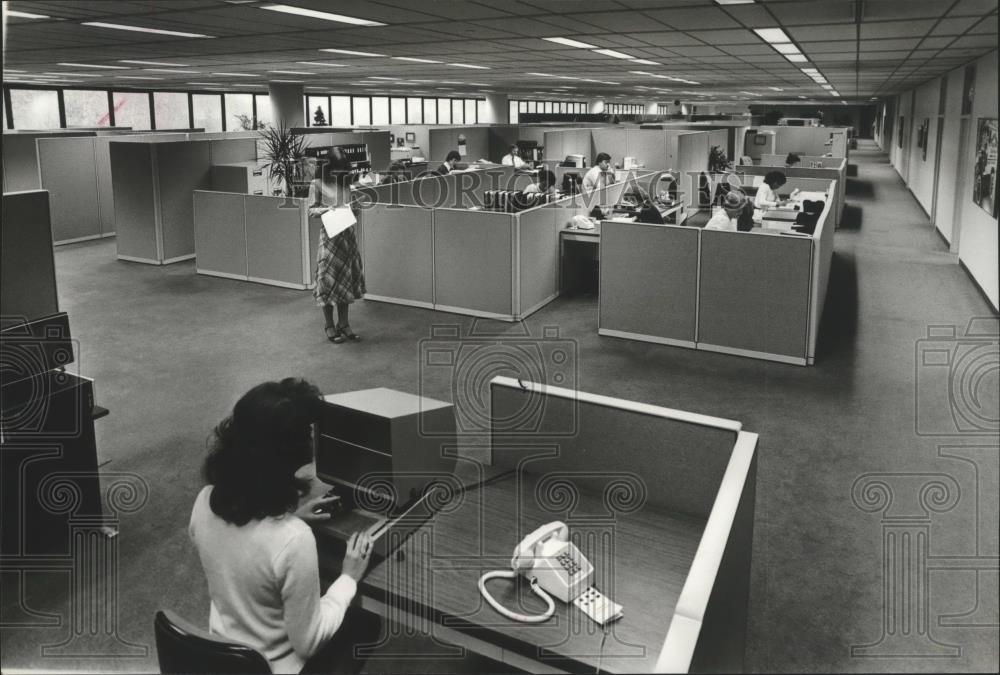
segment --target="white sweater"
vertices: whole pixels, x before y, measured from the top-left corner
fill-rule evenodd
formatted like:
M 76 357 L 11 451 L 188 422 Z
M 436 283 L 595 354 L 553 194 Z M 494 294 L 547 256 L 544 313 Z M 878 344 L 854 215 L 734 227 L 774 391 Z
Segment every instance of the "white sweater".
M 207 578 L 211 600 L 209 628 L 212 633 L 254 647 L 268 658 L 273 673 L 298 673 L 309 657 L 318 652 L 340 627 L 348 606 L 356 592 L 356 581 L 342 574 L 321 597 L 316 544 L 313 533 L 306 523 L 292 514 L 252 521 L 242 527 L 227 523 L 211 510 L 208 499 L 213 487 L 207 485 L 197 497 L 190 520 L 189 533 L 196 546 Z

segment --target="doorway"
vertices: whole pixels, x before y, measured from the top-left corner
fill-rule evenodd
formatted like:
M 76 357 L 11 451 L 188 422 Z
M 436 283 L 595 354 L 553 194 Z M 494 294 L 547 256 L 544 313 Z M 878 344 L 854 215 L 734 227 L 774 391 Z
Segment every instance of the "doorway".
M 940 181 L 940 172 L 942 153 L 942 147 L 944 127 L 944 116 L 939 116 L 937 120 L 936 137 L 933 194 L 931 211 L 932 217 L 932 226 L 937 227 L 938 223 L 937 216 L 937 210 L 938 196 Z
M 967 198 L 971 200 L 971 196 L 964 193 L 968 174 L 970 131 L 970 118 L 966 116 L 961 118 L 959 137 L 959 149 L 957 175 L 954 193 L 954 210 L 952 222 L 952 231 L 950 252 L 954 253 L 958 252 L 961 235 L 963 206 Z

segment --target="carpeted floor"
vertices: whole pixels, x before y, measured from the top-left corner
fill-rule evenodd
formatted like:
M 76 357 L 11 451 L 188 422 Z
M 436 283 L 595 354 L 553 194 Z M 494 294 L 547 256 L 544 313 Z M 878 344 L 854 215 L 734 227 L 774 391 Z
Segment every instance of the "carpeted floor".
M 966 417 L 951 415 L 948 367 L 923 365 L 929 325 L 955 325 L 961 335 L 971 317 L 991 316 L 986 304 L 879 149 L 864 141 L 852 155 L 858 177 L 848 179 L 846 224 L 838 232 L 817 363 L 807 368 L 601 337 L 596 334 L 596 297 L 562 297 L 525 322 L 532 336 L 553 325 L 577 346 L 578 389 L 739 420 L 760 437 L 748 652 L 750 670 L 790 672 L 881 671 L 998 671 L 998 494 L 997 437 L 964 432 Z M 320 315 L 309 293 L 199 276 L 190 262 L 160 268 L 116 261 L 114 240 L 57 248 L 59 298 L 79 342 L 79 371 L 95 379 L 98 401 L 112 412 L 98 423 L 98 452 L 107 474 L 136 474 L 149 486 L 148 501 L 138 512 L 121 515 L 115 609 L 118 640 L 78 639 L 79 650 L 52 647 L 71 637 L 69 578 L 64 571 L 28 574 L 21 599 L 12 575 L 4 575 L 2 670 L 155 671 L 152 614 L 163 606 L 201 623 L 207 616 L 207 588 L 185 532 L 190 506 L 201 485 L 199 470 L 208 434 L 241 393 L 260 381 L 292 375 L 308 377 L 327 393 L 385 386 L 451 400 L 450 378 L 420 371 L 420 344 L 437 324 L 458 324 L 464 333 L 472 329 L 472 319 L 371 301 L 354 306 L 351 323 L 365 338 L 360 344 L 332 345 L 324 339 Z M 448 665 L 439 660 L 372 661 L 371 672 L 491 671 L 497 665 L 471 657 Z M 893 532 L 919 533 L 929 555 L 927 568 L 903 570 Z M 885 607 L 884 588 L 896 589 L 899 579 L 909 580 L 904 608 L 919 605 L 915 623 L 892 623 L 899 613 Z M 885 484 L 894 501 L 883 509 L 869 499 L 879 491 L 851 494 L 858 480 Z M 995 341 L 985 383 L 996 388 Z M 957 355 L 965 346 L 946 340 L 943 348 Z M 520 326 L 490 326 L 513 336 Z M 121 658 L 87 658 L 86 653 L 119 654 Z

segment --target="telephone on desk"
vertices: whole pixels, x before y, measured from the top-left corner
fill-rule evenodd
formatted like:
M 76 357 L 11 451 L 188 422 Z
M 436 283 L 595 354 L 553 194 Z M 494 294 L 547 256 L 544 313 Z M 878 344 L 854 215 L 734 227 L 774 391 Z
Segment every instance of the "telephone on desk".
M 616 604 L 591 585 L 594 574 L 594 567 L 569 539 L 568 527 L 560 521 L 554 521 L 540 527 L 530 534 L 515 548 L 511 562 L 511 571 L 501 570 L 484 573 L 478 583 L 481 594 L 496 611 L 513 620 L 529 623 L 538 623 L 548 620 L 555 612 L 554 596 L 564 603 L 571 602 L 593 620 L 602 625 L 622 617 L 622 605 Z M 501 605 L 492 596 L 486 587 L 486 582 L 492 579 L 516 579 L 518 574 L 523 574 L 530 582 L 532 591 L 548 604 L 545 613 L 534 615 L 525 615 L 514 612 Z

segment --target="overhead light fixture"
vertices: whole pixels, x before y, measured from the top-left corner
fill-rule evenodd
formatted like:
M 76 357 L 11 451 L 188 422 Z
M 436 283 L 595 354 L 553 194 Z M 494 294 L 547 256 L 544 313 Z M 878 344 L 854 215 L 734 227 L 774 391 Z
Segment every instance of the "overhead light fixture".
M 725 6 L 726 5 L 754 4 L 755 0 L 715 0 L 717 4 Z
M 412 57 L 390 57 L 397 60 L 402 60 L 410 62 L 424 63 L 435 64 L 441 64 L 441 61 L 420 58 Z
M 833 90 L 834 88 L 832 85 L 828 84 L 822 84 L 821 87 L 828 90 Z
M 587 49 L 597 49 L 597 46 L 583 42 L 567 38 L 559 37 L 544 37 L 543 40 L 572 47 Z
M 799 63 L 808 62 L 808 58 L 801 54 L 790 54 L 785 56 L 789 61 L 795 63 Z
M 118 79 L 125 79 L 148 80 L 163 80 L 164 78 L 148 76 L 141 76 L 119 75 L 115 76 Z
M 202 34 L 151 28 L 114 23 L 100 22 L 84 22 L 80 25 L 102 28 L 156 34 L 195 38 L 214 38 L 215 36 Z
M 275 83 L 302 83 L 305 81 L 299 80 L 277 79 L 273 79 L 269 81 Z
M 101 65 L 66 62 L 61 62 L 56 65 L 71 67 L 93 68 L 102 69 L 116 69 L 118 70 L 123 69 L 128 70 L 129 68 L 122 66 Z
M 202 71 L 192 70 L 183 70 L 163 68 L 146 68 L 142 70 L 153 72 L 171 73 L 182 74 L 198 74 Z
M 397 80 L 402 79 L 397 77 L 381 76 L 368 76 L 367 79 L 388 80 Z
M 754 29 L 754 32 L 762 39 L 771 44 L 780 43 L 790 43 L 791 39 L 787 35 L 781 28 L 766 28 L 762 29 Z
M 829 94 L 835 97 L 840 97 L 841 95 L 836 91 L 830 91 Z
M 14 10 L 7 9 L 7 3 L 4 1 L 3 8 L 3 14 L 6 16 L 30 19 L 46 19 L 51 18 L 49 16 Z
M 358 56 L 377 57 L 382 57 L 386 56 L 383 54 L 361 51 L 360 51 L 332 48 L 319 49 L 319 51 L 335 53 Z
M 767 87 L 770 89 L 774 91 L 784 91 L 783 88 L 770 86 L 772 87 Z
M 596 53 L 615 58 L 627 60 L 634 60 L 635 57 L 621 52 L 609 49 L 594 49 L 593 51 Z
M 801 53 L 797 46 L 791 43 L 779 43 L 771 45 L 775 50 L 784 55 L 797 54 Z
M 278 4 L 260 6 L 261 9 L 318 19 L 368 27 L 379 26 L 387 26 L 385 23 L 338 14 L 303 8 L 289 5 Z
M 303 61 L 295 62 L 301 65 L 308 65 L 328 67 L 346 67 L 346 64 L 337 63 L 331 62 L 321 62 Z
M 448 63 L 445 65 L 464 68 L 471 69 L 491 69 L 485 66 L 468 64 L 456 63 Z
M 298 75 L 312 75 L 313 73 L 309 71 L 301 71 L 279 70 L 270 70 L 269 73 L 279 74 Z
M 544 73 L 536 72 L 528 72 L 527 75 L 545 77 L 553 77 L 552 75 Z M 587 80 L 590 81 L 594 81 L 592 80 Z
M 49 72 L 36 74 L 35 77 L 62 77 L 66 76 L 75 77 L 85 77 L 96 78 L 102 77 L 106 76 L 102 74 L 80 73 Z
M 215 76 L 241 77 L 260 77 L 260 75 L 256 74 L 239 73 L 225 72 L 213 72 L 212 75 Z
M 160 66 L 167 67 L 189 67 L 189 64 L 166 62 L 161 62 L 141 60 L 119 60 L 120 63 L 126 63 L 140 65 Z
M 635 63 L 645 65 L 663 65 L 657 62 L 645 59 L 633 59 L 632 62 Z

